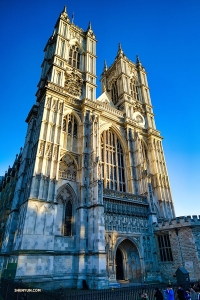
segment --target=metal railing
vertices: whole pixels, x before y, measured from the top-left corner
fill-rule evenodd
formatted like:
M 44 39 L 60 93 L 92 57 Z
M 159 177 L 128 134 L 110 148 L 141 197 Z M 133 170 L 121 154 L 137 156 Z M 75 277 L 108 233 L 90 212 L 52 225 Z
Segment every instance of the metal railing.
M 155 295 L 155 287 L 157 287 L 162 291 L 166 288 L 166 284 L 160 284 L 162 283 L 154 284 L 146 284 L 135 286 L 108 289 L 104 290 L 81 290 L 63 289 L 61 285 L 60 290 L 46 291 L 42 290 L 37 292 L 31 287 L 24 284 L 20 279 L 18 282 L 14 282 L 10 279 L 6 280 L 2 278 L 1 283 L 0 295 L 3 300 L 108 300 L 112 299 L 117 300 L 140 300 L 143 293 L 146 293 L 148 296 L 148 300 L 155 300 L 154 293 Z M 177 285 L 171 285 L 174 291 L 175 299 L 177 299 Z M 188 288 L 188 285 L 183 286 L 183 288 Z

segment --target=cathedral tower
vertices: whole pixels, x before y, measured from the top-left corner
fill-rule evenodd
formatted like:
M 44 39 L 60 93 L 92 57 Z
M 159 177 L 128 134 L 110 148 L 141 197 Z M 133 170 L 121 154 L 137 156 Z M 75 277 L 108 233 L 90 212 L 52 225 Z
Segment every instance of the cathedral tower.
M 102 288 L 107 285 L 105 245 L 103 195 L 101 181 L 98 180 L 98 169 L 97 142 L 99 115 L 94 113 L 90 106 L 84 105 L 87 101 L 94 101 L 96 97 L 96 39 L 90 23 L 88 29 L 84 31 L 71 23 L 65 7 L 57 20 L 54 32 L 46 44 L 41 76 L 38 86 L 36 103 L 30 111 L 26 120 L 28 127 L 17 184 L 11 210 L 7 224 L 1 253 L 15 252 L 17 256 L 17 265 L 16 278 L 21 277 L 27 281 L 34 280 L 38 281 L 41 276 L 48 286 L 53 284 L 49 278 L 53 278 L 55 288 L 57 281 L 67 286 L 82 287 L 82 279 L 89 279 L 90 286 L 96 288 Z M 41 256 L 36 255 L 37 250 L 41 252 Z M 31 268 L 26 267 L 31 263 Z
M 162 144 L 162 138 L 159 131 L 156 129 L 154 117 L 147 80 L 146 72 L 140 61 L 138 55 L 135 64 L 125 56 L 120 43 L 119 45 L 117 55 L 113 64 L 108 69 L 105 63 L 101 79 L 102 91 L 104 96 L 100 96 L 101 101 L 105 97 L 109 97 L 111 105 L 123 113 L 124 121 L 123 126 L 126 131 L 128 145 L 129 149 L 127 166 L 129 175 L 127 179 L 127 191 L 135 194 L 148 195 L 148 197 L 152 212 L 156 212 L 158 218 L 162 217 L 167 218 L 173 218 L 175 215 L 171 194 Z

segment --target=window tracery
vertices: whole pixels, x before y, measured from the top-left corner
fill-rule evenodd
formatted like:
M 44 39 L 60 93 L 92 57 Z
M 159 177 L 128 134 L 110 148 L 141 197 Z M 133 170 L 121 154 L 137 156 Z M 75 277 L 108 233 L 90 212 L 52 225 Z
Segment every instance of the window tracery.
M 101 170 L 103 182 L 104 182 L 104 188 L 105 188 L 122 191 L 126 192 L 124 163 L 123 152 L 120 142 L 116 134 L 111 131 L 112 130 L 107 130 L 102 133 L 101 138 L 101 152 L 102 170 Z
M 67 135 L 66 144 L 66 148 L 71 151 L 76 152 L 77 150 L 77 142 L 78 128 L 78 124 L 75 116 L 70 114 L 68 114 L 63 120 L 63 125 L 62 129 Z
M 65 208 L 65 212 L 63 228 L 63 235 L 66 236 L 71 236 L 72 234 L 72 204 L 70 200 L 69 199 L 67 203 L 66 201 Z
M 118 100 L 118 94 L 117 85 L 117 81 L 116 81 L 112 83 L 112 90 L 111 88 L 112 100 L 115 105 L 116 104 Z
M 71 66 L 75 68 L 79 69 L 80 65 L 80 55 L 78 47 L 77 47 L 74 45 L 70 48 L 69 53 L 69 59 L 68 61 Z
M 146 146 L 145 146 L 143 141 L 141 141 L 141 145 L 142 159 L 143 165 L 145 170 L 148 171 L 149 171 L 149 162 L 147 150 Z
M 132 97 L 136 100 L 139 100 L 138 91 L 137 83 L 135 79 L 132 78 L 130 84 L 130 88 Z

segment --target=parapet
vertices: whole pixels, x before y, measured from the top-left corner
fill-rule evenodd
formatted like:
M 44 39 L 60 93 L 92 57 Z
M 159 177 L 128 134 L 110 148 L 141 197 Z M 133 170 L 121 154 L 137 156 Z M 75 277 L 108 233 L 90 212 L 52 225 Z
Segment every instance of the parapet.
M 196 226 L 200 226 L 200 214 L 199 216 L 195 215 L 191 216 L 182 216 L 171 219 L 159 219 L 158 222 L 153 224 L 154 228 L 155 231 L 160 230 L 164 230 L 183 227 L 188 227 L 188 226 L 192 227 Z

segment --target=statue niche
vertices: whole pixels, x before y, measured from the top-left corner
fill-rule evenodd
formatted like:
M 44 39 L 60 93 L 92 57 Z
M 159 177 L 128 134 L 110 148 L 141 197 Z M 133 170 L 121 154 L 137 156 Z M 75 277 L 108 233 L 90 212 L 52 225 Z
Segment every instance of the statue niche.
M 65 154 L 60 161 L 59 170 L 59 178 L 67 179 L 72 181 L 76 181 L 77 169 L 76 165 L 73 158 L 68 154 Z

